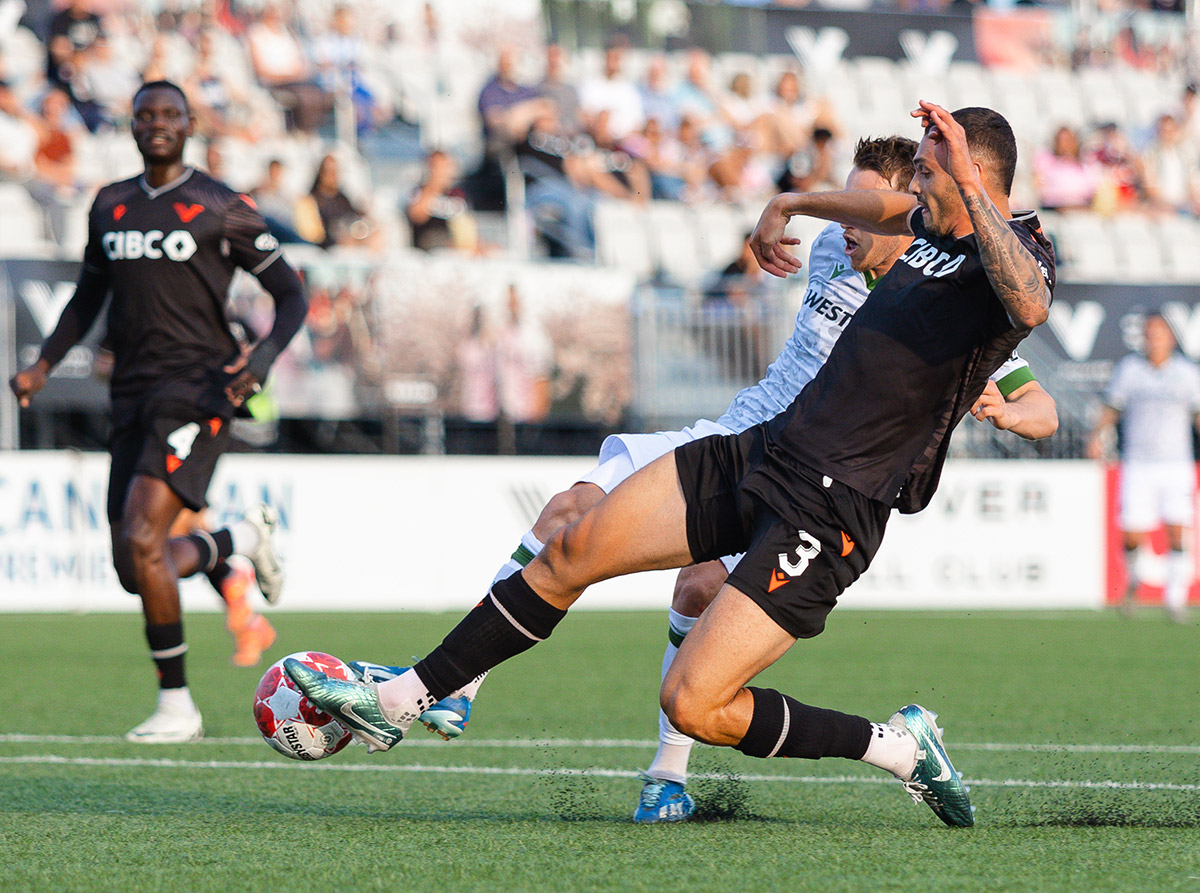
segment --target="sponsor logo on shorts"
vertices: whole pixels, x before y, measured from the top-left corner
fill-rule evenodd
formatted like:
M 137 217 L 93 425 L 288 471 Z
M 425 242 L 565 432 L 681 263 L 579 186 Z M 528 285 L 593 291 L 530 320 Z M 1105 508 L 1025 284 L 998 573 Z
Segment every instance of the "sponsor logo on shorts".
M 841 531 L 842 545 L 841 556 L 844 557 L 848 555 L 853 551 L 855 544 L 853 540 L 847 535 L 845 531 Z

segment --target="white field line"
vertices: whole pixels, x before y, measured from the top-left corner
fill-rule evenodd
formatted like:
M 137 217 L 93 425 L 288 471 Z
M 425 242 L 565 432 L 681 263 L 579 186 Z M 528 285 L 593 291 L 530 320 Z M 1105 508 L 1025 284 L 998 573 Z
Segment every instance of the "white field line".
M 565 748 L 604 749 L 625 748 L 656 748 L 658 742 L 646 739 L 585 739 L 551 738 L 475 739 L 468 736 L 450 743 L 431 735 L 419 735 L 405 740 L 402 748 L 425 747 L 466 747 L 500 749 L 542 749 Z M 1130 744 L 1126 745 L 981 742 L 977 743 L 950 741 L 947 746 L 950 751 L 1093 753 L 1128 754 L 1167 754 L 1200 755 L 1200 745 L 1174 745 Z M 118 736 L 91 736 L 0 733 L 0 744 L 76 744 L 80 745 L 125 744 L 125 740 Z M 190 745 L 259 746 L 264 743 L 260 737 L 206 737 Z
M 541 769 L 518 767 L 484 767 L 419 765 L 383 765 L 314 763 L 305 765 L 303 771 L 446 774 L 467 775 L 560 777 L 567 776 L 631 779 L 641 777 L 639 772 L 595 768 L 585 769 Z M 297 764 L 277 761 L 194 761 L 169 759 L 72 757 L 43 754 L 0 758 L 0 764 L 140 768 L 240 770 L 297 770 Z M 1200 784 L 1157 783 L 1140 781 L 1092 780 L 1037 780 L 969 778 L 971 787 L 1092 789 L 1200 792 Z M 880 776 L 835 775 L 831 776 L 798 776 L 735 773 L 731 775 L 744 781 L 810 784 L 895 784 L 895 779 Z M 732 774 L 693 774 L 692 779 L 724 779 Z

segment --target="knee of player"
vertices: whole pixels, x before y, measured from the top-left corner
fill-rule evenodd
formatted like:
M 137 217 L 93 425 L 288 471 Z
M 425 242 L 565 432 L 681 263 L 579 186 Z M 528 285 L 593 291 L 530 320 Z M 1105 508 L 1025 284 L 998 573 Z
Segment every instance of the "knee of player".
M 132 519 L 126 523 L 122 544 L 131 562 L 135 565 L 162 558 L 166 541 L 165 533 L 147 521 Z
M 114 568 L 116 572 L 119 584 L 127 593 L 134 594 L 138 593 L 136 577 L 132 567 L 127 561 L 117 560 L 114 556 Z
M 672 608 L 680 614 L 690 617 L 699 617 L 715 598 L 726 576 L 723 566 L 718 561 L 682 569 L 677 576 L 672 599 Z M 719 573 L 709 568 L 710 564 L 719 565 Z
M 671 680 L 666 680 L 660 693 L 660 706 L 676 730 L 699 741 L 708 742 L 715 740 L 715 724 L 718 718 L 707 702 L 689 690 L 687 686 L 681 682 L 671 684 Z
M 545 534 L 541 538 L 546 539 L 576 521 L 604 495 L 593 485 L 580 485 L 556 494 L 546 504 L 533 528 L 535 534 Z

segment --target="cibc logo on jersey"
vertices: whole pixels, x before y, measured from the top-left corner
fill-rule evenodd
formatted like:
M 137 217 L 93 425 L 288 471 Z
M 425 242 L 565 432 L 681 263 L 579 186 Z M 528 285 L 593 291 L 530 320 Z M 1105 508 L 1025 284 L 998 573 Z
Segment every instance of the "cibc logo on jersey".
M 965 253 L 953 256 L 933 245 L 923 238 L 917 238 L 899 258 L 911 267 L 922 271 L 925 275 L 939 278 L 947 276 L 961 267 L 966 258 Z
M 165 257 L 172 261 L 183 262 L 191 258 L 197 250 L 197 245 L 192 235 L 184 230 L 176 230 L 166 234 L 159 230 L 144 232 L 133 230 L 111 231 L 102 236 L 102 247 L 109 260 L 159 259 Z

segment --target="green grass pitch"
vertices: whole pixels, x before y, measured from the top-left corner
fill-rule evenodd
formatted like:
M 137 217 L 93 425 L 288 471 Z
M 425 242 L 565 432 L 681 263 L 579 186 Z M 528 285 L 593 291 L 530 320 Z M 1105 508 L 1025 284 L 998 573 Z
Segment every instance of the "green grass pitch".
M 808 702 L 884 720 L 900 705 L 918 701 L 941 714 L 949 753 L 972 787 L 978 825 L 951 831 L 879 771 L 850 761 L 753 761 L 733 751 L 702 747 L 693 754 L 693 789 L 707 818 L 681 825 L 635 826 L 630 820 L 642 770 L 653 755 L 658 670 L 666 629 L 665 615 L 643 613 L 573 613 L 550 641 L 501 667 L 485 685 L 465 738 L 447 745 L 420 729 L 390 753 L 369 756 L 357 745 L 320 764 L 300 764 L 277 755 L 258 739 L 249 710 L 261 669 L 234 669 L 219 616 L 193 616 L 187 623 L 191 688 L 205 716 L 207 741 L 179 746 L 131 745 L 119 736 L 148 713 L 154 694 L 138 616 L 0 616 L 4 703 L 0 754 L 0 890 L 706 890 L 1200 890 L 1200 626 L 1175 626 L 1151 611 L 1129 620 L 1094 613 L 869 613 L 840 610 L 820 638 L 799 644 L 759 680 Z M 458 618 L 450 615 L 291 615 L 274 613 L 280 636 L 270 658 L 309 648 L 353 659 L 402 660 L 431 648 Z

